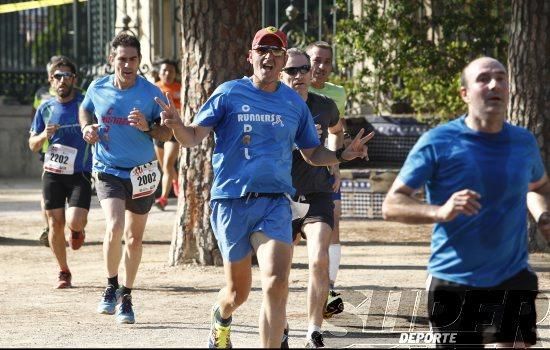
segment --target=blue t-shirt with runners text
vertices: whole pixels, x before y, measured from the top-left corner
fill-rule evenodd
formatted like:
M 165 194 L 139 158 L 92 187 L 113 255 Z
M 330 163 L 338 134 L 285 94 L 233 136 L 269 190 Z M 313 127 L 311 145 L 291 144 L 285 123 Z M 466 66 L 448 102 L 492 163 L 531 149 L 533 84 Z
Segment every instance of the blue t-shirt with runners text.
M 215 135 L 215 146 L 212 161 L 214 172 L 214 178 L 211 194 L 212 199 L 231 198 L 239 198 L 250 192 L 295 194 L 291 178 L 292 150 L 294 144 L 303 149 L 313 148 L 321 145 L 308 107 L 297 93 L 280 82 L 275 92 L 266 92 L 255 87 L 249 77 L 223 83 L 217 88 L 195 117 L 193 124 L 213 128 Z

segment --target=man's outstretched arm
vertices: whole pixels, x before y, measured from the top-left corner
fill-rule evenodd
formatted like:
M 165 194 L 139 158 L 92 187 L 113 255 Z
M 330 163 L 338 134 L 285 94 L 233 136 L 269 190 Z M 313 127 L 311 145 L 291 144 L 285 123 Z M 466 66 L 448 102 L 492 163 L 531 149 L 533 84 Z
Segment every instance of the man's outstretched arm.
M 442 222 L 447 222 L 456 218 L 460 214 L 469 215 L 476 215 L 481 208 L 479 201 L 480 195 L 472 190 L 466 189 L 453 193 L 446 203 L 441 206 L 425 203 L 414 197 L 415 189 L 405 185 L 398 177 L 388 192 L 382 206 L 382 213 L 385 220 L 401 222 L 411 224 L 422 224 Z
M 161 113 L 161 125 L 165 126 L 170 129 L 178 142 L 184 147 L 189 148 L 197 145 L 211 132 L 212 128 L 203 126 L 193 125 L 185 126 L 177 110 L 169 93 L 166 93 L 166 97 L 168 101 L 168 104 L 164 103 L 160 98 L 156 97 L 155 101 L 160 105 L 163 110 Z

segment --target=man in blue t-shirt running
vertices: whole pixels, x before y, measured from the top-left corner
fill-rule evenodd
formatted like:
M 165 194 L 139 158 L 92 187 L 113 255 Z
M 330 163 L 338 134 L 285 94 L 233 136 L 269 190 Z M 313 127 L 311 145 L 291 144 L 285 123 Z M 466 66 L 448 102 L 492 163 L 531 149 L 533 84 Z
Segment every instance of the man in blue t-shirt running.
M 404 165 L 383 203 L 384 219 L 412 223 L 434 223 L 427 282 L 429 319 L 432 330 L 441 333 L 456 332 L 456 344 L 438 343 L 438 347 L 459 346 L 480 346 L 484 344 L 496 344 L 502 346 L 532 345 L 536 343 L 536 318 L 535 301 L 538 289 L 538 280 L 528 263 L 527 209 L 533 215 L 542 234 L 550 236 L 548 201 L 550 186 L 535 138 L 530 132 L 505 122 L 509 95 L 507 73 L 504 66 L 494 58 L 482 57 L 468 64 L 462 74 L 460 95 L 469 108 L 467 114 L 424 134 L 410 152 Z M 424 185 L 428 204 L 417 200 L 412 194 Z
M 161 108 L 153 101 L 152 97 L 164 98 L 159 88 L 137 74 L 141 60 L 140 43 L 136 37 L 121 32 L 112 40 L 109 60 L 114 69 L 114 74 L 94 80 L 88 89 L 80 110 L 80 122 L 84 140 L 93 145 L 93 170 L 97 195 L 106 218 L 106 231 L 104 239 L 104 261 L 107 274 L 107 285 L 97 309 L 101 314 L 114 314 L 116 309 L 116 322 L 121 323 L 135 323 L 131 293 L 141 258 L 143 235 L 149 212 L 154 201 L 154 194 L 160 180 L 160 173 L 157 163 L 153 143 L 153 138 L 163 141 L 168 140 L 172 135 L 169 128 L 159 125 Z M 122 238 L 125 234 L 124 265 L 125 278 L 124 284 L 119 286 L 118 271 L 122 255 Z
M 40 87 L 38 89 L 35 93 L 32 108 L 32 114 L 33 120 L 40 105 L 44 102 L 56 97 L 56 92 L 52 85 L 54 85 L 53 78 L 50 73 L 50 69 L 53 63 L 59 59 L 60 57 L 67 58 L 63 56 L 52 56 L 46 66 L 46 72 L 48 76 L 48 84 Z M 46 226 L 42 231 L 39 237 L 40 242 L 47 247 L 49 247 L 49 241 L 48 237 L 49 231 L 49 227 L 48 218 L 44 204 L 44 200 L 42 196 L 41 201 L 41 210 L 43 219 Z M 42 148 L 37 151 L 41 164 L 44 160 L 44 153 L 48 146 L 48 141 L 46 140 L 43 145 Z
M 157 99 L 164 110 L 161 114 L 163 123 L 173 130 L 174 136 L 185 148 L 197 145 L 213 130 L 216 143 L 212 159 L 214 175 L 211 197 L 211 223 L 223 258 L 227 285 L 220 291 L 218 299 L 212 310 L 211 334 L 208 345 L 212 348 L 231 348 L 230 327 L 233 313 L 247 298 L 250 291 L 252 278 L 251 263 L 252 249 L 256 252 L 261 273 L 263 300 L 260 316 L 259 333 L 263 347 L 279 348 L 284 334 L 292 242 L 290 201 L 287 196 L 295 193 L 291 180 L 292 150 L 295 143 L 309 162 L 318 165 L 328 165 L 368 155 L 364 144 L 373 136 L 360 132 L 348 148 L 334 153 L 321 145 L 308 107 L 297 93 L 279 81 L 279 75 L 287 59 L 286 51 L 287 41 L 285 34 L 272 26 L 257 31 L 247 60 L 253 65 L 253 76 L 225 82 L 217 88 L 195 117 L 191 125 L 185 126 L 172 102 L 168 105 Z
M 48 219 L 48 242 L 59 266 L 60 271 L 58 277 L 56 288 L 68 288 L 72 286 L 72 276 L 67 262 L 66 249 L 66 243 L 64 231 L 66 225 L 70 231 L 69 244 L 73 250 L 79 249 L 84 242 L 85 235 L 84 230 L 87 220 L 91 199 L 91 154 L 88 145 L 83 141 L 78 119 L 78 109 L 83 99 L 82 93 L 75 89 L 76 75 L 76 66 L 66 56 L 57 56 L 56 60 L 48 67 L 52 90 L 56 96 L 40 104 L 36 112 L 30 131 L 29 146 L 32 151 L 39 151 L 43 149 L 45 154 L 43 166 L 42 187 L 44 208 Z

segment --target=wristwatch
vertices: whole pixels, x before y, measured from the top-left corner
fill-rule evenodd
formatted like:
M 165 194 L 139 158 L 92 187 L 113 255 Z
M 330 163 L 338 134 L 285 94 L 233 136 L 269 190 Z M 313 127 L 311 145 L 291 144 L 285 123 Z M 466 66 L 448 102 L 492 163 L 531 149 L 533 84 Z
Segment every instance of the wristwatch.
M 340 163 L 344 163 L 350 161 L 343 158 L 342 157 L 342 153 L 344 152 L 345 148 L 341 148 L 336 151 L 335 152 L 336 157 Z
M 152 130 L 152 124 L 147 123 L 149 124 L 148 125 L 149 129 L 145 131 L 141 131 L 147 134 L 149 134 Z

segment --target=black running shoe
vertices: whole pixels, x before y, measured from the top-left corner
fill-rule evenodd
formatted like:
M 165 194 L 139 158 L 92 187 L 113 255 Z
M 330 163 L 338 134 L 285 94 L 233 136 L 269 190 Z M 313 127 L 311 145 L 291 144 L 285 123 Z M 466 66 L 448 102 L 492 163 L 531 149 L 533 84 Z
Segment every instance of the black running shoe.
M 311 338 L 307 339 L 305 346 L 305 348 L 324 348 L 325 346 L 323 341 L 323 337 L 321 333 L 317 331 L 314 331 L 311 336 Z
M 49 247 L 49 242 L 48 237 L 49 231 L 49 227 L 45 227 L 39 237 L 39 241 L 46 247 Z
M 324 319 L 328 319 L 332 317 L 333 315 L 338 314 L 344 311 L 344 306 L 340 293 L 336 293 L 334 290 L 330 290 L 327 299 L 325 306 L 325 309 L 323 315 Z
M 284 330 L 283 336 L 282 339 L 280 348 L 283 349 L 288 349 L 289 347 L 288 339 L 289 337 L 289 328 L 288 324 L 287 324 Z

